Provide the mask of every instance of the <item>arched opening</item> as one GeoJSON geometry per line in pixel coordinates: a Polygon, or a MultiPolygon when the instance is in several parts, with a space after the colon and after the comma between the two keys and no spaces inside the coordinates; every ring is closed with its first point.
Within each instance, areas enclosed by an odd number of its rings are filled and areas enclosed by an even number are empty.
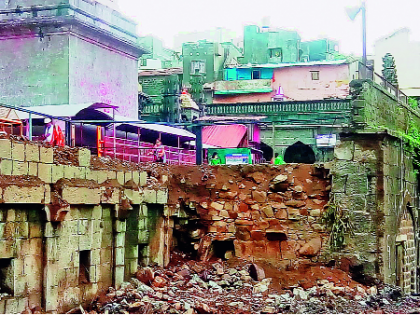
{"type": "Polygon", "coordinates": [[[400,287],[406,295],[416,291],[416,251],[414,221],[410,204],[408,203],[402,214],[398,233],[396,240],[395,256],[396,264],[396,285],[400,287]]]}
{"type": "Polygon", "coordinates": [[[302,143],[302,142],[299,141],[294,144],[290,146],[286,149],[284,157],[284,161],[287,163],[298,163],[313,164],[315,161],[315,154],[311,147],[302,143]]]}
{"type": "Polygon", "coordinates": [[[263,142],[261,142],[260,145],[260,149],[263,153],[263,157],[268,163],[272,159],[274,155],[273,148],[263,142]]]}

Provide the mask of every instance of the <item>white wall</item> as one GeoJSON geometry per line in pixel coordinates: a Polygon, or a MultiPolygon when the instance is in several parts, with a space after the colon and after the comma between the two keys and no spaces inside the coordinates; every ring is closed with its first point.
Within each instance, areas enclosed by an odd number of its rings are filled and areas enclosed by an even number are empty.
{"type": "Polygon", "coordinates": [[[386,53],[391,53],[395,59],[399,86],[402,91],[409,96],[420,96],[420,42],[410,41],[410,33],[408,29],[402,29],[389,36],[378,40],[375,44],[375,56],[374,60],[375,64],[375,71],[381,75],[382,75],[383,63],[382,59],[386,53]]]}

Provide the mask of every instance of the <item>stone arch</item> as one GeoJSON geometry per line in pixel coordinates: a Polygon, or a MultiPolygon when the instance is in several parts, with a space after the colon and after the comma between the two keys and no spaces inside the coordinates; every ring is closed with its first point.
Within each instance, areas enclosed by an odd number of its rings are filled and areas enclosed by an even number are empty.
{"type": "Polygon", "coordinates": [[[396,284],[401,287],[404,293],[408,294],[416,291],[416,252],[414,219],[410,202],[406,200],[410,198],[405,198],[404,207],[399,219],[398,232],[396,238],[396,246],[395,250],[396,260],[396,284]]]}
{"type": "Polygon", "coordinates": [[[284,161],[287,163],[298,163],[313,164],[315,161],[315,154],[311,147],[308,145],[306,145],[300,141],[298,141],[292,145],[287,148],[284,155],[284,161]]]}

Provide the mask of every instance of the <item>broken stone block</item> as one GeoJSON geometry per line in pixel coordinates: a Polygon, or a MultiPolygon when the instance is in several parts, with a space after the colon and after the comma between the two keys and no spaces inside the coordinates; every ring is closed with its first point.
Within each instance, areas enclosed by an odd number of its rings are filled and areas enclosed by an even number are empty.
{"type": "Polygon", "coordinates": [[[321,214],[321,210],[319,209],[313,209],[315,210],[310,210],[309,212],[311,216],[315,217],[319,217],[321,214]]]}
{"type": "Polygon", "coordinates": [[[286,209],[278,209],[275,213],[275,217],[278,219],[283,219],[281,220],[288,219],[288,213],[286,209]]]}
{"type": "Polygon", "coordinates": [[[296,259],[296,254],[295,250],[296,242],[294,241],[283,241],[280,243],[282,259],[296,259]]]}
{"type": "Polygon", "coordinates": [[[302,256],[306,256],[311,257],[316,256],[319,252],[321,248],[321,238],[319,237],[315,237],[305,244],[299,249],[299,254],[302,256]]]}
{"type": "Polygon", "coordinates": [[[210,208],[211,206],[212,208],[220,211],[221,210],[223,210],[224,206],[223,204],[217,202],[213,202],[210,204],[210,208]]]}
{"type": "Polygon", "coordinates": [[[265,280],[265,272],[263,268],[258,265],[254,263],[250,265],[249,271],[249,275],[256,281],[262,281],[264,278],[265,280]]]}
{"type": "Polygon", "coordinates": [[[78,160],[79,166],[83,167],[87,167],[90,166],[91,154],[90,150],[86,148],[80,148],[78,151],[78,160]]]}
{"type": "Polygon", "coordinates": [[[265,181],[265,175],[261,172],[255,172],[250,174],[246,177],[248,177],[252,178],[255,182],[255,183],[259,184],[265,181]]]}
{"type": "Polygon", "coordinates": [[[256,201],[261,203],[266,202],[267,197],[267,193],[264,191],[253,191],[252,194],[252,198],[256,201]]]}
{"type": "Polygon", "coordinates": [[[261,206],[261,211],[264,213],[265,217],[269,218],[274,217],[274,214],[273,209],[270,205],[266,204],[266,205],[261,206]]]}
{"type": "Polygon", "coordinates": [[[285,204],[287,206],[293,207],[295,208],[299,208],[304,206],[307,204],[304,201],[300,200],[288,200],[290,201],[286,201],[285,204]]]}

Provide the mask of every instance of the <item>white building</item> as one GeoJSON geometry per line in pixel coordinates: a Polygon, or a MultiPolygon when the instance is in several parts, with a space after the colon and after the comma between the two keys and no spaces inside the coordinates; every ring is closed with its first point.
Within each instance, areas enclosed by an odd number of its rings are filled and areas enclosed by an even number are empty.
{"type": "Polygon", "coordinates": [[[395,63],[397,72],[399,87],[407,96],[420,97],[420,42],[410,41],[410,30],[406,28],[403,28],[388,36],[376,41],[375,46],[375,60],[374,58],[375,72],[382,74],[383,64],[382,58],[389,52],[395,59],[395,63]]]}

